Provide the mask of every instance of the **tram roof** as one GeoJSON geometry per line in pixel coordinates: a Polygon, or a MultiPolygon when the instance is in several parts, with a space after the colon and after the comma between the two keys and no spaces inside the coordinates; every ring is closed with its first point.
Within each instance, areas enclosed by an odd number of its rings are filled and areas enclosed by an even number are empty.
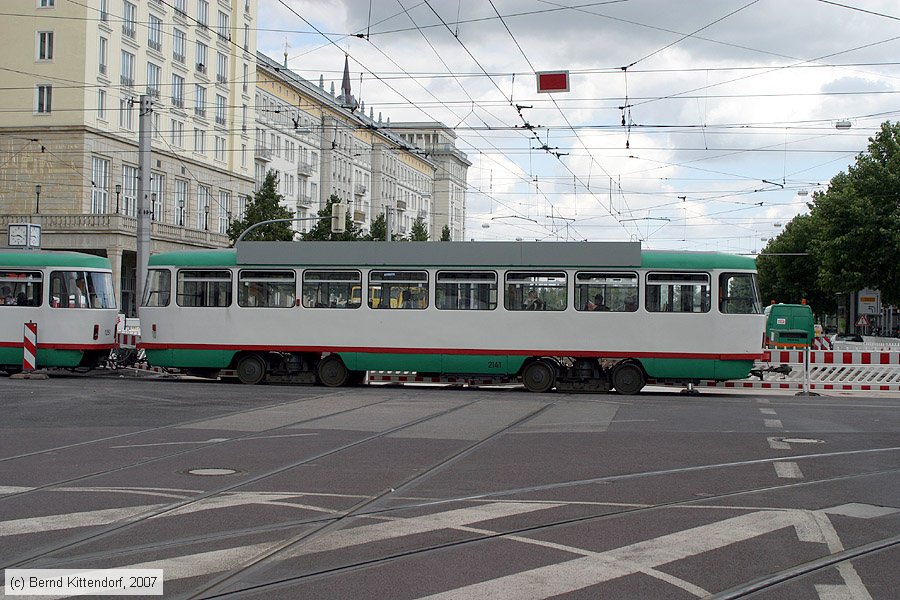
{"type": "Polygon", "coordinates": [[[148,263],[152,266],[194,266],[198,267],[255,265],[264,266],[375,266],[404,267],[465,267],[592,268],[727,269],[755,270],[755,260],[750,257],[721,253],[641,250],[639,242],[352,242],[318,242],[243,242],[235,249],[178,251],[152,255],[148,263]]]}
{"type": "Polygon", "coordinates": [[[0,266],[5,267],[73,267],[111,269],[110,261],[104,257],[76,252],[58,251],[40,251],[36,250],[24,251],[1,249],[0,254],[0,266]]]}

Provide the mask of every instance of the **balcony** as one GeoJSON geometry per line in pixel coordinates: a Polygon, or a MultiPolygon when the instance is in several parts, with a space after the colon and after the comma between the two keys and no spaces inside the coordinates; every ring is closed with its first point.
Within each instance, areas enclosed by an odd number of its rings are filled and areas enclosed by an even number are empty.
{"type": "Polygon", "coordinates": [[[202,63],[197,63],[196,66],[196,70],[197,72],[205,75],[207,72],[207,67],[202,63]]]}
{"type": "Polygon", "coordinates": [[[216,80],[218,84],[228,85],[228,79],[226,75],[221,74],[217,74],[216,80]]]}
{"type": "Polygon", "coordinates": [[[399,211],[405,211],[407,207],[407,205],[406,201],[402,200],[397,200],[396,203],[396,209],[399,211]]]}
{"type": "Polygon", "coordinates": [[[160,96],[160,92],[159,88],[151,87],[148,86],[146,89],[146,94],[153,98],[154,98],[158,99],[160,96]]]}
{"type": "Polygon", "coordinates": [[[122,34],[127,37],[134,39],[136,36],[136,31],[134,23],[129,23],[127,22],[122,25],[122,34]]]}
{"type": "Polygon", "coordinates": [[[357,196],[363,196],[365,195],[367,191],[367,187],[365,185],[361,184],[356,184],[354,188],[354,194],[357,196]]]}
{"type": "Polygon", "coordinates": [[[354,210],[353,214],[353,218],[354,222],[359,223],[364,223],[366,219],[366,212],[358,210],[354,210]]]}
{"type": "Polygon", "coordinates": [[[224,127],[226,124],[226,118],[223,116],[218,116],[218,114],[215,118],[215,124],[224,127]]]}
{"type": "Polygon", "coordinates": [[[303,193],[298,194],[298,200],[297,202],[298,206],[305,208],[310,208],[312,204],[312,199],[311,195],[303,193]]]}
{"type": "Polygon", "coordinates": [[[120,78],[120,83],[123,87],[127,87],[129,88],[134,87],[134,82],[133,78],[122,75],[120,78]]]}
{"type": "Polygon", "coordinates": [[[148,47],[153,50],[160,52],[162,51],[162,44],[160,41],[152,40],[148,40],[148,47]]]}
{"type": "Polygon", "coordinates": [[[267,162],[272,160],[272,150],[268,148],[262,147],[256,147],[255,150],[255,159],[265,161],[267,162]]]}
{"type": "Polygon", "coordinates": [[[186,57],[184,53],[179,53],[175,52],[177,53],[173,53],[173,60],[176,62],[183,64],[186,62],[186,57]]]}
{"type": "Polygon", "coordinates": [[[184,102],[183,98],[178,97],[180,98],[173,97],[172,100],[172,106],[175,108],[183,109],[184,107],[184,102]]]}
{"type": "Polygon", "coordinates": [[[297,174],[300,176],[307,176],[311,175],[314,171],[314,165],[309,162],[300,162],[297,167],[297,174]]]}

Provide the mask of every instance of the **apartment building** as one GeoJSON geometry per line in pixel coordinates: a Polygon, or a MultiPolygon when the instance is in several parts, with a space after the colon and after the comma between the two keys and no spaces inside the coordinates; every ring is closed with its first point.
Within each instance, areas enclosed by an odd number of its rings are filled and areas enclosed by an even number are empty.
{"type": "Polygon", "coordinates": [[[4,17],[0,46],[6,68],[0,95],[0,161],[0,225],[24,220],[42,224],[44,248],[87,251],[110,257],[125,313],[135,314],[135,264],[138,169],[139,98],[144,94],[152,98],[151,251],[228,246],[226,232],[230,219],[241,214],[254,185],[253,129],[256,63],[256,0],[83,0],[77,3],[60,0],[6,0],[3,5],[15,16],[4,17]]]}
{"type": "MultiPolygon", "coordinates": [[[[255,176],[258,185],[270,169],[279,174],[279,191],[284,197],[283,204],[299,217],[311,217],[326,204],[329,197],[335,195],[348,205],[355,223],[363,229],[370,228],[372,221],[388,209],[394,211],[394,234],[407,235],[416,217],[422,217],[429,229],[430,239],[436,239],[432,222],[432,201],[436,164],[389,129],[389,123],[375,118],[371,106],[367,117],[364,105],[351,94],[348,62],[345,57],[343,80],[339,94],[331,82],[327,91],[323,78],[316,84],[305,79],[286,67],[287,56],[282,64],[258,52],[257,65],[255,176]]],[[[300,222],[296,228],[301,231],[309,230],[311,222],[300,222]]]]}
{"type": "Polygon", "coordinates": [[[436,164],[434,183],[432,218],[434,235],[429,239],[439,239],[444,226],[449,227],[451,240],[456,241],[465,241],[467,170],[471,164],[465,153],[456,148],[456,134],[450,128],[439,122],[396,122],[389,125],[390,131],[398,135],[414,149],[423,153],[436,164]]]}

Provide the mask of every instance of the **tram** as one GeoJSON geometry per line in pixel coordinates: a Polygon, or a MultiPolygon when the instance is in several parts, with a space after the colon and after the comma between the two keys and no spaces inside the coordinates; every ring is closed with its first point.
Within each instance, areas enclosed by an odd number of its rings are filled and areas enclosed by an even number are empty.
{"type": "Polygon", "coordinates": [[[367,371],[408,371],[424,374],[505,378],[520,381],[531,391],[567,390],[639,392],[648,380],[683,381],[744,379],[761,352],[765,321],[761,311],[754,259],[727,254],[643,251],[638,243],[412,242],[244,242],[234,249],[161,253],[151,256],[140,314],[143,348],[150,364],[210,376],[231,368],[246,385],[277,380],[340,386],[361,382],[367,371]]]}
{"type": "Polygon", "coordinates": [[[73,252],[0,250],[0,369],[13,374],[22,369],[25,323],[37,323],[36,367],[90,368],[106,357],[115,345],[118,314],[109,259],[73,252]]]}

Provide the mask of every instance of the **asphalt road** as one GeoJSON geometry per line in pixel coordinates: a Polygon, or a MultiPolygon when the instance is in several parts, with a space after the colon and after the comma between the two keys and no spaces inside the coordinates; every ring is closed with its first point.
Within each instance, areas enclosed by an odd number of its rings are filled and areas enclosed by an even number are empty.
{"type": "Polygon", "coordinates": [[[807,397],[704,391],[699,397],[652,391],[639,396],[530,394],[519,389],[375,386],[339,389],[298,386],[250,386],[190,379],[110,375],[60,375],[44,381],[0,378],[0,560],[3,569],[163,568],[165,598],[380,598],[396,599],[649,598],[896,599],[900,575],[900,398],[863,396],[807,397]]]}

